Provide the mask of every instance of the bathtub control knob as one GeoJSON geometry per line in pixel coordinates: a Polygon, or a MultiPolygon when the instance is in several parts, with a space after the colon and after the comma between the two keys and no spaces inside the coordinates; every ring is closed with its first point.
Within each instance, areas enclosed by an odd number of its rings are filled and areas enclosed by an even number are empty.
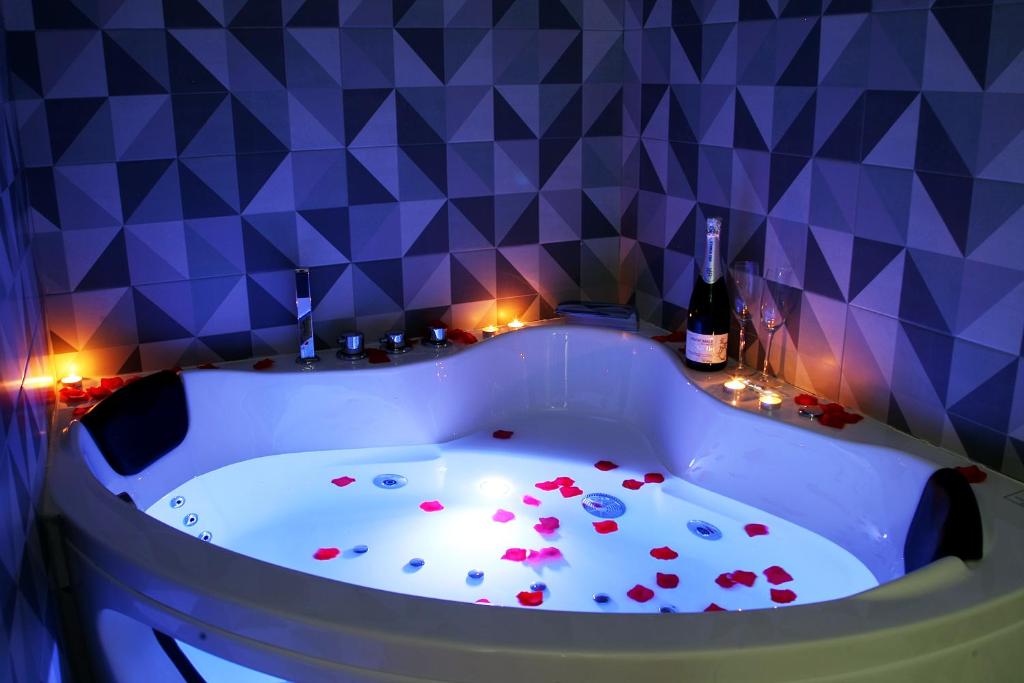
{"type": "Polygon", "coordinates": [[[359,360],[365,358],[364,337],[362,333],[355,331],[346,331],[338,339],[338,343],[341,348],[337,355],[339,359],[350,360],[359,360]]]}
{"type": "Polygon", "coordinates": [[[391,354],[404,353],[412,349],[407,343],[405,330],[392,330],[387,332],[385,336],[380,339],[381,346],[383,350],[391,354]]]}
{"type": "Polygon", "coordinates": [[[427,328],[427,334],[424,339],[424,344],[430,345],[436,348],[442,348],[448,346],[447,331],[446,327],[439,325],[432,325],[427,328]]]}

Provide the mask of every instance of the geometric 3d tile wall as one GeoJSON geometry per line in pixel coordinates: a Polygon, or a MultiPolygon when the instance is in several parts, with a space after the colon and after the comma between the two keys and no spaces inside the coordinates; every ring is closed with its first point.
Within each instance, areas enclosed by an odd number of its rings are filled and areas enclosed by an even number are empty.
{"type": "MultiPolygon", "coordinates": [[[[790,382],[854,406],[907,431],[1024,478],[1024,177],[1024,5],[948,1],[907,4],[840,2],[689,1],[628,2],[624,19],[627,73],[634,78],[624,105],[625,178],[632,182],[624,208],[624,242],[636,273],[636,302],[644,316],[671,327],[682,322],[690,291],[697,231],[706,215],[725,215],[728,258],[792,267],[790,286],[800,290],[800,303],[773,350],[772,365],[790,382]]],[[[764,352],[755,343],[749,360],[764,352]]]]}

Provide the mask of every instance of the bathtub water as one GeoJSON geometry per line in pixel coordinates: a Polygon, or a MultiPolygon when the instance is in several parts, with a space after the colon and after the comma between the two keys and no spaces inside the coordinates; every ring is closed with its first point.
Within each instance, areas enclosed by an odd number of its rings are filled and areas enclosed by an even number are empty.
{"type": "Polygon", "coordinates": [[[149,507],[147,513],[173,527],[244,555],[307,573],[392,592],[466,602],[519,607],[520,592],[539,592],[542,604],[531,608],[583,612],[701,612],[713,603],[727,610],[750,610],[839,599],[879,585],[865,565],[843,547],[793,523],[669,475],[642,434],[620,421],[534,412],[492,426],[514,432],[508,440],[494,438],[490,429],[441,444],[280,454],[245,460],[202,474],[175,488],[149,507]],[[606,493],[624,502],[626,512],[613,520],[618,529],[602,535],[594,525],[603,521],[583,508],[585,494],[606,493]],[[564,498],[560,489],[544,491],[535,484],[568,476],[582,493],[564,498]],[[740,569],[756,575],[753,585],[720,586],[715,579],[740,569]],[[501,559],[509,549],[539,550],[557,548],[532,561],[501,559]],[[665,476],[663,483],[646,483],[634,490],[623,486],[625,480],[643,481],[648,472],[665,476]],[[793,578],[773,585],[764,571],[780,566],[793,578]],[[381,488],[373,483],[382,474],[408,482],[399,488],[381,488]],[[553,533],[539,533],[534,526],[552,516],[560,523],[553,533]],[[656,559],[650,550],[667,546],[679,555],[674,559],[656,559]],[[627,595],[637,584],[654,592],[642,602],[627,595]],[[678,587],[660,587],[658,573],[678,576],[678,587]],[[707,538],[690,529],[697,527],[718,529],[721,539],[707,538]],[[750,537],[743,527],[763,523],[769,533],[750,537]],[[336,557],[314,558],[319,549],[338,550],[336,557]],[[606,472],[594,466],[601,459],[619,466],[606,472]],[[419,505],[435,501],[444,509],[426,512],[419,505]],[[524,495],[538,500],[536,505],[524,503],[524,495]]]}

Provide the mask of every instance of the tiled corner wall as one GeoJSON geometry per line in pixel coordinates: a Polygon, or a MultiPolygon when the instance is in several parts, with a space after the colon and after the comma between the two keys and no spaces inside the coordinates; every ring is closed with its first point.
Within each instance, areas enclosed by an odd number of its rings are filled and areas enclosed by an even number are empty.
{"type": "MultiPolygon", "coordinates": [[[[54,652],[54,611],[48,595],[36,517],[44,473],[48,411],[47,399],[52,395],[52,387],[37,380],[48,376],[46,334],[31,252],[23,174],[19,170],[17,132],[6,86],[4,51],[0,50],[0,681],[35,683],[48,680],[54,652]]],[[[0,46],[7,39],[0,19],[0,46]]]]}
{"type": "MultiPolygon", "coordinates": [[[[706,215],[725,216],[728,259],[791,266],[800,303],[772,349],[772,364],[787,380],[1024,479],[1024,365],[1021,361],[1024,319],[1024,3],[979,0],[629,0],[625,14],[626,60],[641,76],[627,98],[626,177],[635,189],[635,200],[624,210],[623,248],[629,255],[638,306],[645,317],[674,329],[683,323],[693,278],[693,253],[706,215]],[[629,121],[636,121],[638,138],[630,136],[629,121]]],[[[756,361],[761,348],[755,344],[747,360],[756,361]]]]}
{"type": "Polygon", "coordinates": [[[617,299],[621,170],[622,0],[323,0],[212,2],[201,0],[113,3],[7,0],[11,74],[31,199],[34,245],[48,312],[50,343],[59,366],[77,362],[89,374],[124,372],[292,351],[296,348],[293,268],[311,267],[317,329],[322,345],[331,347],[340,330],[355,327],[374,337],[393,325],[414,330],[435,318],[463,328],[547,316],[561,299],[617,299]]]}

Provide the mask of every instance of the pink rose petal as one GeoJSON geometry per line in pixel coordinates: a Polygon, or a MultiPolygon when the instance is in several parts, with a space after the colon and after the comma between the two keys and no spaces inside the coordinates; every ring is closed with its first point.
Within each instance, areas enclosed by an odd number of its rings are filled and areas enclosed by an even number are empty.
{"type": "Polygon", "coordinates": [[[660,547],[650,550],[650,555],[656,559],[663,560],[670,560],[678,558],[678,553],[669,547],[667,546],[660,547]]]}
{"type": "Polygon", "coordinates": [[[538,551],[541,558],[545,560],[553,560],[562,558],[563,556],[560,550],[556,547],[545,547],[538,551]]]}
{"type": "Polygon", "coordinates": [[[765,569],[763,573],[770,584],[776,585],[788,582],[793,580],[793,577],[780,566],[775,565],[765,569]]]}
{"type": "Polygon", "coordinates": [[[434,512],[443,510],[444,506],[438,501],[434,500],[435,501],[425,501],[419,505],[420,509],[426,512],[434,512]]]}
{"type": "Polygon", "coordinates": [[[500,559],[518,562],[524,561],[527,557],[527,553],[526,549],[520,548],[508,548],[504,554],[500,559]]]}
{"type": "Polygon", "coordinates": [[[491,518],[496,522],[505,523],[514,519],[515,519],[515,515],[511,512],[503,509],[498,509],[491,518]]]}
{"type": "Polygon", "coordinates": [[[580,495],[584,492],[580,488],[573,486],[562,486],[560,490],[561,495],[565,498],[575,497],[580,495]]]}
{"type": "Polygon", "coordinates": [[[327,547],[325,548],[319,548],[313,555],[314,559],[323,561],[333,559],[340,555],[340,549],[333,547],[327,547]]]}
{"type": "Polygon", "coordinates": [[[627,596],[633,600],[641,603],[645,603],[654,597],[654,591],[640,584],[637,584],[627,592],[627,596]]]}
{"type": "Polygon", "coordinates": [[[535,484],[536,488],[546,491],[552,491],[560,487],[556,482],[552,481],[546,481],[544,482],[539,482],[535,484]]]}
{"type": "Polygon", "coordinates": [[[794,601],[797,596],[792,590],[784,589],[771,589],[770,592],[772,601],[777,603],[786,604],[794,601]]]}
{"type": "Polygon", "coordinates": [[[750,537],[765,535],[769,534],[768,528],[766,525],[758,523],[752,523],[744,526],[745,533],[750,537]]]}
{"type": "Polygon", "coordinates": [[[475,603],[480,604],[491,604],[490,600],[486,598],[480,598],[475,601],[475,603]]]}
{"type": "Polygon", "coordinates": [[[605,460],[601,460],[594,464],[596,468],[602,471],[609,471],[618,468],[617,464],[611,461],[605,460]]]}
{"type": "Polygon", "coordinates": [[[613,520],[602,520],[604,521],[593,522],[594,529],[600,534],[606,534],[614,532],[618,530],[618,524],[613,520]]]}
{"type": "Polygon", "coordinates": [[[538,506],[542,503],[540,500],[528,494],[523,496],[522,501],[524,504],[532,506],[538,506]]]}
{"type": "Polygon", "coordinates": [[[555,517],[541,517],[538,524],[534,525],[535,530],[542,534],[550,534],[555,532],[560,526],[560,521],[555,517]]]}
{"type": "Polygon", "coordinates": [[[333,484],[339,487],[344,487],[353,483],[357,480],[348,476],[343,476],[330,480],[333,484]]]}
{"type": "Polygon", "coordinates": [[[560,476],[553,481],[561,487],[570,487],[575,484],[575,480],[569,477],[564,476],[560,476]]]}

